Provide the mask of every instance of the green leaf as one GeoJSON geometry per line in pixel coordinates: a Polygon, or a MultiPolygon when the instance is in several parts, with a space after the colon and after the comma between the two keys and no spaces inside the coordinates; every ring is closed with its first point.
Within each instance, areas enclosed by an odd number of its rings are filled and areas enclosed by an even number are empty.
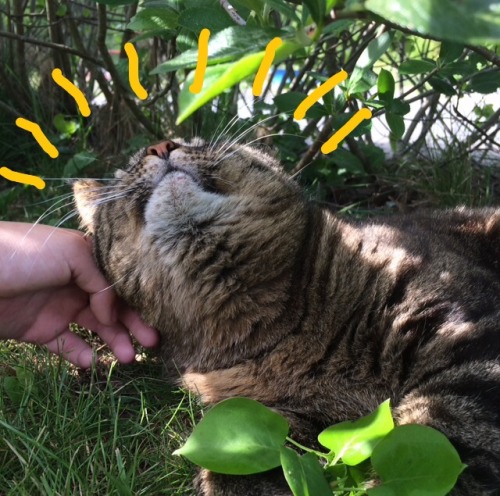
{"type": "Polygon", "coordinates": [[[424,60],[416,59],[407,60],[400,64],[399,69],[400,74],[417,74],[426,73],[431,71],[436,68],[436,64],[433,62],[424,60]]]}
{"type": "Polygon", "coordinates": [[[17,377],[7,376],[2,379],[3,387],[6,394],[12,403],[15,407],[19,407],[22,403],[24,395],[24,389],[20,383],[17,377]]]}
{"type": "Polygon", "coordinates": [[[303,4],[307,6],[312,18],[317,25],[322,25],[325,16],[326,6],[326,0],[303,0],[303,4]]]}
{"type": "Polygon", "coordinates": [[[78,177],[83,170],[97,160],[97,155],[91,152],[81,152],[74,155],[65,165],[63,172],[63,177],[78,177]]]}
{"type": "Polygon", "coordinates": [[[388,103],[393,101],[395,88],[395,83],[394,78],[390,72],[382,68],[378,77],[377,83],[378,95],[381,100],[388,103]]]}
{"type": "Polygon", "coordinates": [[[375,62],[379,60],[382,55],[386,52],[390,45],[394,34],[393,32],[384,32],[378,37],[370,42],[365,49],[361,54],[355,66],[361,69],[371,68],[375,62]]]}
{"type": "Polygon", "coordinates": [[[56,114],[53,119],[53,124],[56,129],[60,133],[64,135],[69,136],[73,135],[78,129],[79,125],[77,121],[71,119],[67,119],[63,114],[56,114]]]}
{"type": "Polygon", "coordinates": [[[180,25],[198,34],[203,28],[208,28],[212,35],[226,28],[233,26],[234,22],[223,8],[199,7],[184,10],[180,13],[178,21],[180,25]]]}
{"type": "Polygon", "coordinates": [[[356,21],[348,19],[339,19],[341,20],[336,20],[328,24],[323,30],[323,35],[329,34],[333,36],[341,34],[343,32],[348,30],[356,21]]]}
{"type": "Polygon", "coordinates": [[[454,61],[460,57],[464,49],[464,45],[455,42],[443,41],[441,44],[439,55],[439,59],[442,64],[447,64],[454,61]]]}
{"type": "Polygon", "coordinates": [[[496,70],[489,71],[484,71],[474,75],[470,80],[468,89],[471,91],[486,94],[492,93],[496,91],[500,86],[500,73],[496,70]]]}
{"type": "Polygon", "coordinates": [[[281,14],[287,18],[292,20],[299,24],[300,24],[300,19],[296,13],[296,9],[292,7],[282,0],[267,0],[266,3],[281,14]]]}
{"type": "MultiPolygon", "coordinates": [[[[287,33],[281,30],[256,27],[236,26],[232,26],[221,31],[210,37],[208,45],[208,65],[214,65],[230,61],[241,57],[260,49],[264,50],[270,40],[276,37],[286,38],[287,33]]],[[[175,58],[157,66],[150,74],[161,74],[184,68],[192,68],[196,67],[199,54],[197,49],[188,50],[175,58]]]]}
{"type": "Polygon", "coordinates": [[[397,114],[390,112],[385,113],[385,117],[391,131],[392,137],[397,140],[403,136],[405,129],[405,123],[403,117],[397,114]]]}
{"type": "Polygon", "coordinates": [[[141,32],[161,29],[162,30],[175,30],[178,26],[178,13],[172,8],[167,5],[157,5],[155,2],[154,7],[147,7],[138,12],[131,20],[127,27],[128,29],[141,32]]]}
{"type": "Polygon", "coordinates": [[[392,100],[388,110],[392,113],[400,115],[405,115],[410,112],[411,109],[410,104],[404,101],[399,98],[392,100]]]}
{"type": "Polygon", "coordinates": [[[366,0],[365,8],[389,21],[431,37],[470,44],[481,44],[500,41],[500,29],[499,8],[497,0],[421,0],[417,1],[399,0],[366,0]]]}
{"type": "Polygon", "coordinates": [[[331,496],[331,490],[328,483],[325,478],[324,472],[316,457],[310,453],[300,456],[293,450],[287,447],[282,446],[280,453],[281,463],[285,477],[294,496],[331,496]]]}
{"type": "MultiPolygon", "coordinates": [[[[279,112],[286,113],[292,115],[297,107],[307,96],[306,94],[299,92],[288,92],[277,96],[274,98],[274,102],[279,112]]],[[[313,106],[309,108],[306,114],[306,118],[320,118],[328,115],[328,113],[323,105],[316,103],[313,106]]]]}
{"type": "Polygon", "coordinates": [[[404,425],[396,428],[391,432],[375,448],[371,458],[373,467],[382,481],[381,485],[368,491],[369,496],[444,496],[452,489],[456,482],[458,477],[465,467],[462,463],[456,450],[442,433],[429,427],[421,425],[404,425]]]}
{"type": "Polygon", "coordinates": [[[194,463],[215,472],[236,475],[243,475],[257,473],[269,470],[280,465],[280,450],[284,443],[289,429],[288,423],[285,418],[256,401],[244,398],[231,398],[218,404],[208,411],[189,437],[184,446],[173,452],[184,456],[194,463]]]}
{"type": "Polygon", "coordinates": [[[372,70],[368,69],[362,69],[358,67],[355,67],[352,73],[347,81],[346,89],[349,94],[363,93],[371,89],[377,82],[377,76],[372,70]]]}
{"type": "MultiPolygon", "coordinates": [[[[194,79],[194,75],[192,72],[185,82],[180,94],[179,99],[180,114],[177,120],[178,125],[203,105],[224,91],[230,88],[244,79],[251,75],[255,75],[262,61],[265,51],[248,55],[233,63],[208,67],[206,71],[202,91],[195,95],[188,90],[194,79]]],[[[297,43],[289,41],[285,41],[276,51],[275,59],[275,63],[278,63],[296,50],[302,46],[297,43]]]]}
{"type": "Polygon", "coordinates": [[[371,414],[353,422],[347,421],[332,426],[323,431],[318,437],[319,443],[334,452],[336,459],[342,459],[345,464],[350,465],[356,465],[370,457],[374,448],[381,440],[385,436],[394,428],[394,425],[389,404],[390,400],[386,400],[371,414]]]}
{"type": "Polygon", "coordinates": [[[434,90],[440,93],[450,96],[455,95],[456,91],[450,83],[444,79],[437,76],[434,76],[429,79],[429,83],[434,90]]]}
{"type": "Polygon", "coordinates": [[[134,3],[138,0],[96,0],[97,3],[104,4],[110,6],[115,6],[130,5],[134,3]]]}

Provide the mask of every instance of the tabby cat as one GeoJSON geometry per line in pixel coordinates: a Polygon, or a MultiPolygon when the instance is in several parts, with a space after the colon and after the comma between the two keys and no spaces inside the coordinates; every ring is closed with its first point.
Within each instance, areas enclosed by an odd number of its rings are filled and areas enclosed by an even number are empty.
{"type": "MultiPolygon", "coordinates": [[[[166,141],[138,152],[107,186],[93,180],[80,180],[73,186],[82,222],[93,235],[96,262],[117,291],[150,324],[162,331],[162,354],[170,376],[199,395],[207,405],[235,396],[254,398],[288,417],[295,438],[311,444],[322,429],[334,423],[366,415],[390,397],[397,424],[422,423],[440,430],[450,439],[467,465],[452,495],[492,495],[500,489],[500,208],[458,209],[357,222],[340,218],[309,200],[273,157],[254,147],[226,142],[207,144],[197,141],[166,141]]],[[[246,477],[225,476],[202,471],[195,482],[197,495],[290,495],[280,471],[246,477]]]]}

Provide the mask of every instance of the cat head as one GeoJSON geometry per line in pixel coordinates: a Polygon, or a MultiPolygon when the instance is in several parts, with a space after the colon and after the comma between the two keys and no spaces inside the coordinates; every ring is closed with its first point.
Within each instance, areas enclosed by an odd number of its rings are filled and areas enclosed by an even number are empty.
{"type": "MultiPolygon", "coordinates": [[[[167,305],[181,318],[192,311],[196,300],[203,299],[208,304],[198,309],[201,313],[218,309],[232,298],[246,300],[249,310],[259,303],[258,288],[271,284],[295,263],[306,220],[308,205],[296,183],[287,176],[275,158],[251,146],[224,143],[210,144],[197,140],[188,143],[181,140],[172,140],[145,148],[132,157],[128,168],[116,172],[114,179],[104,182],[81,180],[74,184],[75,200],[84,226],[93,236],[97,263],[121,296],[138,308],[151,302],[152,323],[158,326],[157,316],[158,308],[167,305]]],[[[237,305],[231,305],[233,314],[237,305]]]]}

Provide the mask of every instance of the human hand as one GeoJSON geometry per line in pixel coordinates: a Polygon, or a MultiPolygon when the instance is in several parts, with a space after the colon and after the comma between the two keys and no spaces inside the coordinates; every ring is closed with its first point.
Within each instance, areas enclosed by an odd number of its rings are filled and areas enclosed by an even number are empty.
{"type": "Polygon", "coordinates": [[[140,344],[147,347],[157,346],[159,339],[158,332],[145,324],[135,312],[119,301],[113,290],[98,270],[93,261],[90,242],[78,231],[22,223],[0,222],[0,339],[12,339],[44,345],[52,352],[59,354],[79,367],[86,368],[92,364],[92,349],[82,338],[70,331],[69,324],[73,322],[96,332],[109,346],[119,361],[126,363],[134,361],[135,351],[131,343],[130,332],[140,344]]]}

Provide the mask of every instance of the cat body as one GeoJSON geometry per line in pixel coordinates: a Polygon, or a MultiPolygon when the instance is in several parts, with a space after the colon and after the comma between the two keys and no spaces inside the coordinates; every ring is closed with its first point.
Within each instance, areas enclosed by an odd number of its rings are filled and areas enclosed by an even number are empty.
{"type": "MultiPolygon", "coordinates": [[[[390,397],[397,424],[418,423],[433,426],[447,435],[468,466],[452,494],[490,495],[500,488],[500,209],[459,209],[354,222],[342,219],[308,200],[272,157],[249,146],[168,141],[137,153],[126,171],[120,171],[110,189],[88,179],[75,183],[75,198],[84,224],[93,233],[96,262],[120,295],[162,333],[162,356],[171,377],[200,396],[207,405],[238,395],[255,399],[287,416],[295,439],[311,444],[327,425],[364,416],[390,397]]],[[[197,492],[206,495],[290,495],[285,482],[275,473],[246,477],[230,477],[204,472],[197,480],[197,492]]]]}

